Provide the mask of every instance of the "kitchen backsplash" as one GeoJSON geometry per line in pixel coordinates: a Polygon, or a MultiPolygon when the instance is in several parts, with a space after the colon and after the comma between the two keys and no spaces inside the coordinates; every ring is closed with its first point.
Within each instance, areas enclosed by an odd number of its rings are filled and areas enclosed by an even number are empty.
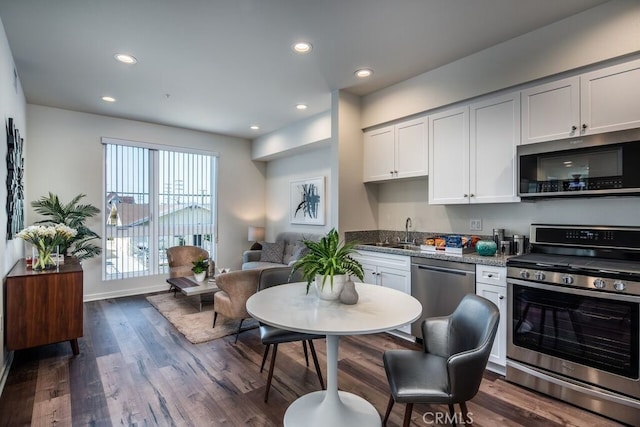
{"type": "MultiPolygon", "coordinates": [[[[345,240],[348,242],[368,243],[389,242],[405,241],[406,235],[406,231],[390,230],[369,230],[365,231],[357,231],[345,232],[345,240]]],[[[409,233],[409,241],[419,244],[424,243],[425,239],[448,235],[455,234],[457,233],[428,232],[411,231],[409,233]]],[[[486,239],[493,240],[492,235],[486,235],[470,233],[465,233],[465,235],[473,235],[478,236],[481,240],[486,239]]]]}

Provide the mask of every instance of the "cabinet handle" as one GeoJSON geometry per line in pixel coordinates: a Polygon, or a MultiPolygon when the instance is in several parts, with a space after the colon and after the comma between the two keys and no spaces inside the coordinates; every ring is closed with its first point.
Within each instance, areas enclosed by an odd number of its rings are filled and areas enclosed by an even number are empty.
{"type": "Polygon", "coordinates": [[[493,276],[493,274],[488,274],[487,276],[490,278],[494,277],[493,276]]]}
{"type": "Polygon", "coordinates": [[[585,130],[587,129],[587,124],[585,123],[586,124],[582,124],[582,129],[585,130]]]}
{"type": "Polygon", "coordinates": [[[472,193],[471,192],[470,197],[474,197],[476,196],[472,193]]]}
{"type": "Polygon", "coordinates": [[[571,132],[575,132],[577,129],[577,128],[574,124],[571,128],[571,132]]]}
{"type": "Polygon", "coordinates": [[[394,171],[389,171],[389,172],[392,176],[394,173],[394,171]]]}
{"type": "Polygon", "coordinates": [[[468,194],[463,194],[463,197],[467,198],[468,196],[469,198],[468,194]]]}
{"type": "Polygon", "coordinates": [[[504,296],[503,295],[499,295],[499,299],[502,300],[504,299],[504,296]]]}

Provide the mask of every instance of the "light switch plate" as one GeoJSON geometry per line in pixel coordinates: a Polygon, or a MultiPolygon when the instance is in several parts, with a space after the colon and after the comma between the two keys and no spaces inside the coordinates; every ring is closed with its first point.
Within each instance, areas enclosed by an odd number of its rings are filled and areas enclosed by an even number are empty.
{"type": "Polygon", "coordinates": [[[469,227],[471,231],[481,231],[482,229],[482,220],[480,219],[471,219],[470,222],[470,227],[469,227]]]}

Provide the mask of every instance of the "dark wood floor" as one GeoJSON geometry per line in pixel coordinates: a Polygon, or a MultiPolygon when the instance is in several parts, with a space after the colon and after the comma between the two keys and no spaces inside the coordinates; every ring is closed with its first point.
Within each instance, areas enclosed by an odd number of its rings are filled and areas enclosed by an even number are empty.
{"type": "MultiPolygon", "coordinates": [[[[157,426],[280,426],[287,406],[299,396],[319,389],[314,369],[305,367],[300,344],[280,345],[276,371],[268,405],[263,402],[266,372],[258,372],[263,350],[256,330],[244,332],[236,345],[231,336],[199,345],[192,345],[141,296],[85,303],[85,336],[79,340],[81,353],[73,358],[68,342],[17,352],[0,400],[0,426],[157,426]]],[[[479,393],[468,405],[475,426],[614,426],[618,424],[596,415],[506,382],[503,377],[487,372],[479,393]]],[[[381,356],[385,349],[402,347],[415,348],[414,344],[383,334],[342,338],[339,351],[339,388],[361,395],[383,413],[389,396],[381,356]]],[[[446,411],[446,407],[415,405],[412,426],[436,425],[435,412],[446,411]]],[[[400,426],[404,407],[396,404],[389,425],[400,426]]],[[[319,341],[317,347],[325,376],[325,345],[319,341]]]]}

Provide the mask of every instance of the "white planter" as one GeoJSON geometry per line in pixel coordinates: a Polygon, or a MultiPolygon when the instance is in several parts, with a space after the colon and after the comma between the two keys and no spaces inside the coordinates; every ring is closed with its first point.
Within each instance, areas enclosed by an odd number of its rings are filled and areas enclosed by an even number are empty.
{"type": "Polygon", "coordinates": [[[194,277],[197,282],[203,282],[206,278],[206,271],[204,272],[198,273],[194,273],[194,277]]]}
{"type": "Polygon", "coordinates": [[[322,285],[323,275],[316,275],[314,284],[316,292],[320,299],[327,300],[336,300],[338,299],[346,281],[347,281],[348,277],[347,275],[337,275],[333,277],[333,287],[331,284],[331,278],[327,277],[323,287],[322,285]]]}

